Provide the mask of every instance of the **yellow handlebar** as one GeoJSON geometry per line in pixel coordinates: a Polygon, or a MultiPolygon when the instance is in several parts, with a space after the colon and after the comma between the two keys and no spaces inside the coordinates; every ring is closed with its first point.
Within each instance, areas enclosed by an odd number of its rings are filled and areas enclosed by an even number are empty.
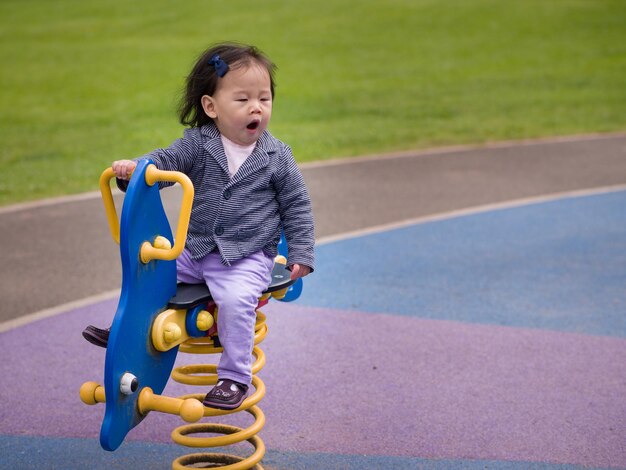
{"type": "Polygon", "coordinates": [[[173,260],[181,254],[185,245],[194,194],[194,188],[189,178],[184,173],[173,171],[165,171],[157,169],[154,165],[149,165],[146,169],[145,175],[147,184],[151,186],[160,181],[167,182],[177,182],[182,186],[183,192],[180,212],[178,224],[175,236],[174,245],[171,249],[155,248],[149,242],[145,242],[141,248],[141,258],[142,262],[147,263],[151,260],[155,259],[164,260],[173,260]]]}
{"type": "MultiPolygon", "coordinates": [[[[181,416],[181,418],[188,422],[195,422],[201,419],[204,415],[204,406],[197,400],[193,398],[175,398],[157,395],[148,387],[144,387],[139,394],[137,403],[139,411],[143,416],[147,415],[151,411],[157,411],[181,416]]],[[[80,388],[80,397],[83,403],[90,405],[106,402],[106,396],[104,387],[95,382],[85,382],[80,388]]]]}
{"type": "MultiPolygon", "coordinates": [[[[193,184],[185,174],[174,171],[165,171],[157,169],[154,165],[150,165],[146,168],[145,175],[146,184],[151,186],[160,181],[165,182],[173,182],[181,184],[183,191],[179,220],[175,236],[175,242],[173,248],[157,248],[147,241],[143,243],[140,252],[142,262],[147,263],[152,259],[167,260],[174,260],[182,253],[186,239],[194,194],[193,184]]],[[[120,240],[120,228],[109,181],[116,176],[111,168],[107,168],[100,177],[100,186],[110,230],[114,240],[119,244],[120,240]]]]}
{"type": "Polygon", "coordinates": [[[115,206],[109,181],[116,176],[112,168],[108,168],[100,175],[99,184],[101,193],[109,226],[112,237],[118,245],[120,242],[120,228],[115,206]]]}

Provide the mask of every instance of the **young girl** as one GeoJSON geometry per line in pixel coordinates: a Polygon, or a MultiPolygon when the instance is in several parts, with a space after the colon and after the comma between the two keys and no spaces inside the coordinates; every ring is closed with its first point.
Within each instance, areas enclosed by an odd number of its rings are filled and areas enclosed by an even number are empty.
{"type": "MultiPolygon", "coordinates": [[[[242,403],[251,382],[252,353],[257,302],[262,293],[268,287],[282,227],[288,243],[288,265],[293,280],[307,275],[314,269],[314,229],[310,199],[302,176],[288,146],[272,136],[267,129],[272,113],[275,65],[255,47],[229,43],[212,47],[201,55],[188,77],[179,112],[180,122],[188,127],[183,136],[166,149],[158,149],[140,158],[151,158],[159,169],[184,172],[192,180],[195,192],[185,249],[177,260],[177,278],[182,283],[206,283],[219,309],[218,328],[220,342],[224,349],[218,367],[218,383],[204,398],[204,405],[221,409],[235,409],[242,403]]],[[[119,160],[111,164],[119,185],[124,190],[136,164],[133,160],[119,160]]],[[[83,334],[89,341],[105,346],[106,342],[101,329],[89,326],[83,334]]]]}

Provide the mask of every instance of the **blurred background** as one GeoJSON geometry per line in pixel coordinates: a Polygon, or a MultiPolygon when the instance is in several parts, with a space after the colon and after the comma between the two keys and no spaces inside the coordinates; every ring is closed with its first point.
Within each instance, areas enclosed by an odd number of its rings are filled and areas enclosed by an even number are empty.
{"type": "Polygon", "coordinates": [[[619,0],[500,1],[496,0],[419,0],[251,1],[150,1],[4,0],[0,3],[0,205],[92,190],[102,169],[114,159],[139,156],[157,147],[166,146],[183,133],[175,112],[185,77],[197,56],[212,43],[228,40],[254,44],[268,54],[279,67],[271,132],[292,146],[299,162],[448,145],[622,130],[626,127],[626,2],[619,0]]]}

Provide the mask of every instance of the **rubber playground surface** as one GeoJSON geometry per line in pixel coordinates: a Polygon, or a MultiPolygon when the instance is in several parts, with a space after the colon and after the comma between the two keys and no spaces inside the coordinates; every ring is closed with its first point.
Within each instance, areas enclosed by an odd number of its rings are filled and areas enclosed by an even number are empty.
{"type": "MultiPolygon", "coordinates": [[[[268,420],[260,434],[268,449],[262,465],[270,469],[580,469],[626,468],[626,185],[613,184],[576,191],[473,207],[325,237],[317,244],[317,272],[306,278],[302,297],[293,303],[270,302],[264,309],[270,333],[261,345],[268,359],[260,375],[269,390],[260,404],[268,420]]],[[[0,332],[1,375],[0,396],[0,469],[169,469],[173,458],[196,451],[173,444],[169,433],[183,422],[179,418],[152,412],[114,453],[101,450],[97,439],[105,406],[85,406],[78,398],[79,385],[88,380],[102,381],[105,353],[83,341],[80,332],[86,324],[109,325],[118,301],[115,296],[82,305],[0,332]]],[[[199,391],[170,381],[163,394],[175,396],[199,391]]],[[[177,364],[198,363],[198,358],[179,354],[177,364]]],[[[225,422],[245,425],[249,417],[229,417],[225,422]]],[[[233,452],[248,455],[252,447],[243,444],[233,452]]],[[[386,198],[388,205],[417,203],[386,198]]]]}

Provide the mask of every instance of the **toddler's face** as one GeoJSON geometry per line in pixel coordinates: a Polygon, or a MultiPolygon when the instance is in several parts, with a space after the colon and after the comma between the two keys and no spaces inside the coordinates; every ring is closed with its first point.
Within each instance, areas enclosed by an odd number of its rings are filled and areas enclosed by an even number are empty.
{"type": "Polygon", "coordinates": [[[256,142],[268,125],[272,110],[272,99],[270,79],[268,72],[260,65],[253,63],[248,66],[235,67],[230,69],[219,81],[217,88],[213,96],[206,95],[202,97],[202,103],[205,113],[214,120],[222,135],[240,145],[248,146],[256,142]]]}

